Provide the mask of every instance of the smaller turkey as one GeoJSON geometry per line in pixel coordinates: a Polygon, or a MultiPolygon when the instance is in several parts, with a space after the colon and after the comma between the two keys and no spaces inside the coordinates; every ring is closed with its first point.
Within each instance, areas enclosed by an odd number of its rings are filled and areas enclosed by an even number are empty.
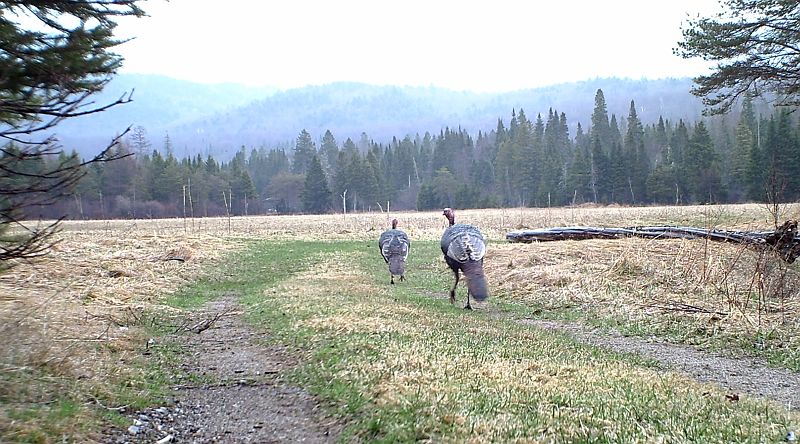
{"type": "Polygon", "coordinates": [[[455,282],[449,293],[451,305],[455,302],[455,293],[459,280],[459,272],[463,272],[465,278],[467,282],[467,302],[464,308],[471,309],[470,296],[478,301],[484,301],[489,295],[488,288],[483,268],[483,260],[486,250],[485,240],[479,229],[472,225],[464,224],[455,224],[455,212],[450,208],[444,208],[443,215],[448,219],[449,225],[441,239],[441,248],[446,262],[455,275],[455,282]]]}
{"type": "Polygon", "coordinates": [[[410,241],[407,235],[404,231],[397,229],[398,222],[397,219],[392,219],[392,229],[384,231],[380,236],[378,244],[381,254],[388,265],[391,278],[390,284],[394,284],[394,276],[400,276],[400,281],[404,281],[405,265],[410,249],[410,241]]]}

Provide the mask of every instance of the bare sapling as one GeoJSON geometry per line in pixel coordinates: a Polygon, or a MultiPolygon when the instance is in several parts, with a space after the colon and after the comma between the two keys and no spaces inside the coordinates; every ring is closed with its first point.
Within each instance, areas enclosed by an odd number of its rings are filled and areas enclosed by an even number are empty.
{"type": "Polygon", "coordinates": [[[781,217],[785,213],[787,205],[783,198],[786,186],[786,180],[782,178],[778,177],[777,173],[773,170],[770,175],[765,191],[765,202],[764,204],[771,217],[771,220],[776,230],[779,226],[781,217]]]}
{"type": "Polygon", "coordinates": [[[342,212],[343,218],[346,216],[346,211],[347,207],[346,202],[347,189],[345,189],[341,195],[342,199],[342,203],[343,213],[342,212]]]}
{"type": "Polygon", "coordinates": [[[222,194],[225,207],[226,211],[226,215],[228,223],[228,233],[230,236],[231,232],[231,201],[228,197],[224,191],[222,191],[222,194]]]}
{"type": "Polygon", "coordinates": [[[184,234],[188,233],[187,232],[187,200],[186,185],[182,185],[183,199],[183,224],[184,234]]]}
{"type": "Polygon", "coordinates": [[[191,187],[191,178],[188,178],[188,183],[187,187],[188,191],[189,203],[190,216],[193,230],[195,229],[195,220],[194,216],[193,203],[191,187]]]}

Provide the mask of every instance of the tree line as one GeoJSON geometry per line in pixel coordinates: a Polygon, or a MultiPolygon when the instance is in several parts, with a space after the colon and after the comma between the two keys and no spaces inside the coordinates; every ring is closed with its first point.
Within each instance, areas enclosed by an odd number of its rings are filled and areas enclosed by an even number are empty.
{"type": "MultiPolygon", "coordinates": [[[[444,128],[439,134],[409,135],[386,144],[374,142],[364,133],[357,142],[348,138],[340,144],[329,130],[317,142],[307,130],[301,130],[292,149],[242,147],[228,162],[198,155],[178,159],[167,135],[159,149],[154,149],[144,128],[138,126],[114,148],[115,161],[87,164],[84,176],[71,196],[61,198],[56,204],[41,207],[36,216],[45,218],[67,213],[71,218],[134,218],[265,214],[270,213],[368,211],[389,205],[395,209],[465,208],[580,205],[585,203],[637,205],[715,203],[753,201],[796,200],[800,191],[800,130],[796,116],[784,107],[757,113],[752,100],[746,96],[737,115],[717,116],[693,122],[663,120],[645,124],[639,120],[633,100],[625,119],[607,113],[603,91],[598,89],[588,129],[578,123],[571,135],[567,116],[553,109],[530,119],[523,109],[513,110],[508,124],[499,118],[495,130],[473,136],[464,128],[444,128]]],[[[19,168],[32,174],[52,168],[48,163],[81,163],[76,154],[61,154],[56,158],[38,158],[19,168]]],[[[18,152],[11,148],[3,156],[13,156],[18,152]]]]}

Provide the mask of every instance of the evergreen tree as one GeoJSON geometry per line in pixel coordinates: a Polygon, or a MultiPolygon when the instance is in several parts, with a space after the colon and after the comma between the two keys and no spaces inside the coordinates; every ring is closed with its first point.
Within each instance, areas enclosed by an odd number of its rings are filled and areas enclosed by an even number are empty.
{"type": "Polygon", "coordinates": [[[433,156],[433,165],[434,170],[439,170],[445,168],[460,177],[465,177],[468,173],[473,157],[473,147],[471,138],[462,130],[452,130],[446,127],[440,134],[436,140],[433,156]]]}
{"type": "Polygon", "coordinates": [[[676,194],[677,190],[675,172],[674,166],[662,161],[657,164],[647,179],[647,184],[648,194],[652,202],[663,204],[672,204],[677,203],[677,198],[676,194]]]}
{"type": "Polygon", "coordinates": [[[444,207],[440,202],[431,184],[424,183],[421,187],[418,195],[417,202],[417,210],[422,211],[437,209],[444,207]]]}
{"type": "Polygon", "coordinates": [[[575,151],[575,156],[568,170],[566,181],[566,192],[572,191],[571,203],[580,203],[592,201],[593,198],[591,190],[591,156],[587,147],[578,147],[575,151]]]}
{"type": "Polygon", "coordinates": [[[487,194],[493,192],[495,180],[494,169],[489,159],[483,159],[474,161],[470,176],[470,181],[480,187],[487,194]]]}
{"type": "Polygon", "coordinates": [[[576,125],[576,135],[574,140],[574,144],[576,149],[583,149],[585,153],[589,151],[591,147],[591,138],[588,134],[584,132],[583,127],[579,121],[576,125]]]}
{"type": "Polygon", "coordinates": [[[415,162],[413,154],[414,152],[414,144],[410,137],[406,136],[403,140],[399,142],[395,149],[392,163],[388,170],[391,174],[391,187],[396,190],[409,188],[411,184],[417,182],[417,173],[414,166],[415,162]]]}
{"type": "Polygon", "coordinates": [[[292,172],[299,174],[305,174],[308,170],[310,162],[313,156],[316,155],[316,147],[310,134],[304,129],[303,129],[297,138],[294,150],[294,155],[292,167],[292,172]]]}
{"type": "Polygon", "coordinates": [[[267,155],[265,169],[262,173],[269,178],[281,172],[286,172],[290,171],[290,163],[288,157],[284,149],[275,149],[270,151],[267,155]]]}
{"type": "Polygon", "coordinates": [[[638,202],[644,202],[646,197],[646,181],[649,174],[649,160],[647,157],[644,144],[644,132],[642,124],[638,117],[634,101],[631,101],[627,123],[627,129],[624,141],[624,147],[623,154],[626,160],[627,180],[631,195],[630,202],[634,204],[638,202]]]}
{"type": "Polygon", "coordinates": [[[460,183],[452,173],[447,168],[443,168],[436,171],[432,184],[433,192],[436,197],[440,207],[455,207],[456,196],[460,183]]]}
{"type": "Polygon", "coordinates": [[[458,183],[454,198],[454,205],[458,208],[476,208],[480,207],[481,195],[480,189],[475,184],[468,182],[462,182],[458,183]]]}
{"type": "Polygon", "coordinates": [[[610,202],[623,203],[631,201],[631,192],[629,182],[628,163],[625,157],[624,152],[620,143],[613,142],[608,158],[607,182],[610,202]]]}
{"type": "Polygon", "coordinates": [[[560,134],[561,130],[560,119],[557,112],[549,110],[548,120],[544,130],[544,139],[542,156],[541,161],[541,171],[540,184],[538,188],[537,200],[539,205],[548,206],[560,205],[563,201],[564,197],[564,177],[562,152],[565,148],[559,145],[564,143],[560,134]]]}
{"type": "Polygon", "coordinates": [[[800,197],[800,180],[798,180],[798,170],[800,170],[800,148],[796,134],[792,128],[789,111],[782,109],[770,118],[762,155],[764,168],[764,174],[761,184],[762,196],[767,202],[776,203],[792,201],[800,197]]]}
{"type": "Polygon", "coordinates": [[[263,172],[266,170],[267,158],[266,148],[262,148],[258,149],[252,149],[246,163],[246,170],[250,177],[257,193],[263,192],[269,184],[269,179],[263,172]]]}
{"type": "Polygon", "coordinates": [[[334,179],[334,189],[337,195],[341,195],[346,189],[348,206],[355,211],[360,207],[364,209],[382,198],[381,194],[380,185],[375,168],[378,162],[373,152],[372,159],[363,159],[356,148],[341,151],[337,163],[337,169],[334,179]]]}
{"type": "Polygon", "coordinates": [[[326,130],[321,142],[320,153],[323,157],[324,161],[323,163],[327,172],[330,174],[336,169],[339,149],[335,138],[330,130],[326,130]]]}
{"type": "Polygon", "coordinates": [[[665,151],[669,148],[669,140],[666,125],[664,121],[663,117],[659,116],[659,120],[656,127],[654,136],[655,154],[659,155],[659,159],[663,160],[665,151]]]}
{"type": "Polygon", "coordinates": [[[308,213],[326,213],[330,208],[331,194],[324,171],[317,155],[314,155],[311,159],[308,171],[301,196],[303,204],[304,211],[308,213]]]}
{"type": "Polygon", "coordinates": [[[748,94],[767,94],[776,97],[779,105],[794,106],[800,105],[800,65],[798,61],[798,48],[800,44],[800,4],[793,0],[725,0],[720,2],[724,11],[712,17],[690,20],[688,26],[682,30],[683,38],[675,52],[685,58],[699,58],[715,62],[712,74],[699,76],[695,80],[696,85],[692,92],[702,98],[712,114],[724,114],[734,105],[739,97],[748,94]]]}
{"type": "Polygon", "coordinates": [[[717,160],[712,140],[704,122],[700,120],[696,125],[690,139],[688,148],[685,154],[685,168],[687,192],[692,201],[703,203],[715,202],[722,198],[720,194],[720,187],[721,183],[719,171],[712,167],[717,160]]]}
{"type": "Polygon", "coordinates": [[[595,96],[595,106],[591,118],[591,122],[590,135],[593,140],[596,136],[600,149],[606,154],[610,149],[612,139],[606,102],[603,91],[598,89],[595,96]]]}
{"type": "Polygon", "coordinates": [[[687,126],[681,118],[678,124],[670,139],[670,149],[668,153],[667,163],[673,166],[676,180],[677,196],[676,202],[684,202],[685,196],[687,192],[687,168],[686,153],[689,148],[689,140],[690,138],[687,126]]]}
{"type": "Polygon", "coordinates": [[[607,202],[610,194],[610,183],[609,179],[610,173],[610,162],[607,155],[603,151],[599,133],[592,134],[591,157],[591,166],[590,189],[592,196],[593,202],[607,202]]]}
{"type": "Polygon", "coordinates": [[[111,151],[115,157],[119,157],[119,160],[101,165],[100,170],[102,171],[101,180],[101,186],[105,195],[109,197],[116,196],[122,196],[131,197],[133,189],[134,175],[136,173],[134,157],[129,156],[130,152],[125,144],[120,144],[111,151]]]}
{"type": "Polygon", "coordinates": [[[173,157],[174,159],[174,148],[168,133],[165,133],[164,139],[163,142],[163,148],[164,146],[163,152],[164,156],[169,157],[173,157]]]}
{"type": "Polygon", "coordinates": [[[747,191],[751,186],[750,184],[751,158],[754,147],[754,133],[750,121],[752,110],[752,103],[749,97],[746,97],[743,105],[743,109],[738,123],[735,130],[735,137],[730,166],[730,173],[731,181],[730,188],[735,199],[741,198],[747,195],[747,191]],[[745,111],[750,107],[750,112],[745,111]]]}
{"type": "Polygon", "coordinates": [[[434,145],[433,139],[430,133],[426,132],[422,140],[418,157],[416,160],[417,166],[423,181],[430,180],[432,177],[433,144],[434,145]]]}
{"type": "Polygon", "coordinates": [[[622,147],[623,141],[620,129],[617,120],[616,115],[612,113],[610,120],[609,126],[610,130],[610,146],[613,146],[613,144],[618,144],[622,147]]]}
{"type": "Polygon", "coordinates": [[[511,204],[517,194],[515,190],[515,179],[513,173],[515,171],[513,157],[513,144],[511,140],[507,138],[499,143],[498,145],[495,169],[499,186],[501,190],[502,202],[506,205],[511,204]]]}
{"type": "Polygon", "coordinates": [[[231,175],[229,182],[229,197],[231,200],[230,205],[234,214],[246,215],[250,214],[250,206],[258,202],[258,194],[252,179],[246,169],[237,165],[232,168],[231,175]]]}
{"type": "MultiPolygon", "coordinates": [[[[112,149],[124,134],[116,138],[108,137],[112,142],[97,155],[88,161],[77,163],[69,156],[61,157],[65,164],[45,161],[59,158],[60,149],[51,135],[53,129],[65,119],[98,112],[129,101],[128,96],[111,103],[94,107],[91,98],[108,84],[122,63],[122,58],[112,51],[122,42],[113,37],[117,19],[124,16],[142,17],[144,13],[135,0],[118,0],[112,7],[101,1],[76,0],[68,2],[48,2],[26,1],[3,2],[0,12],[0,142],[0,261],[6,267],[12,260],[41,256],[50,249],[52,236],[58,231],[59,221],[40,227],[29,227],[24,221],[29,210],[53,205],[65,197],[71,197],[79,180],[87,171],[85,166],[114,159],[112,149]],[[46,166],[32,175],[26,172],[25,167],[46,166]],[[8,234],[10,226],[19,226],[19,233],[8,234]]],[[[65,215],[59,213],[57,220],[65,215]]]]}
{"type": "Polygon", "coordinates": [[[360,193],[365,202],[368,206],[391,197],[386,195],[384,176],[377,153],[381,152],[380,147],[376,146],[373,150],[372,147],[365,157],[363,164],[365,168],[362,172],[362,178],[361,180],[362,186],[360,193]]]}
{"type": "Polygon", "coordinates": [[[511,162],[509,166],[510,175],[515,180],[518,202],[523,205],[533,205],[540,180],[542,149],[542,139],[540,131],[543,126],[541,116],[538,116],[536,124],[532,125],[525,114],[521,108],[515,121],[515,128],[513,132],[513,138],[510,142],[511,162]]]}
{"type": "Polygon", "coordinates": [[[352,139],[348,138],[347,138],[343,145],[342,149],[341,151],[348,155],[350,155],[353,153],[358,153],[358,149],[352,139]]]}
{"type": "Polygon", "coordinates": [[[183,186],[186,182],[184,173],[178,161],[171,153],[164,160],[162,173],[154,178],[154,198],[168,205],[175,214],[181,214],[177,209],[181,207],[183,186]]]}

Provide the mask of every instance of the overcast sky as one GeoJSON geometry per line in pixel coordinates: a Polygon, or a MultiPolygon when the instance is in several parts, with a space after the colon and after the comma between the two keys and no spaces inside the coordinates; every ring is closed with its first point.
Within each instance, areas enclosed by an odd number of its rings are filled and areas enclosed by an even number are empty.
{"type": "Polygon", "coordinates": [[[656,78],[693,76],[706,72],[709,65],[701,61],[680,59],[671,52],[681,38],[680,28],[689,17],[708,16],[719,8],[716,0],[548,0],[544,1],[356,0],[227,0],[223,2],[208,0],[152,0],[142,3],[150,17],[121,21],[116,35],[136,37],[116,50],[126,59],[122,72],[159,74],[204,83],[230,82],[288,88],[339,81],[352,81],[383,85],[435,86],[483,92],[505,91],[601,77],[656,78]]]}

